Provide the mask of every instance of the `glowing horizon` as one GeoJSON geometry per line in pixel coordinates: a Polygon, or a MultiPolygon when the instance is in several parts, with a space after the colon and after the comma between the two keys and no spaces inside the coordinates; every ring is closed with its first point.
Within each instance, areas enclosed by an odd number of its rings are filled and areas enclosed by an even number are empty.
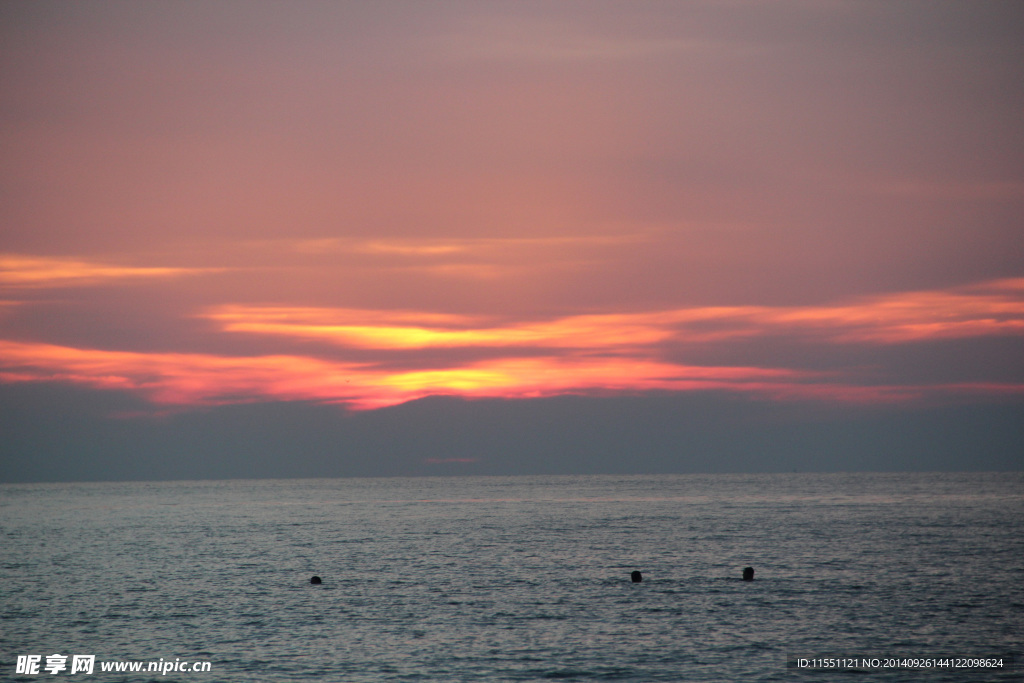
{"type": "MultiPolygon", "coordinates": [[[[393,435],[412,434],[381,409],[432,396],[494,401],[493,415],[528,414],[537,398],[585,396],[564,434],[602,415],[641,409],[661,420],[651,434],[676,434],[674,406],[706,406],[716,419],[735,408],[806,426],[807,415],[870,416],[869,431],[936,407],[967,406],[993,423],[1009,424],[1024,402],[1024,152],[1017,85],[1024,79],[1019,32],[1024,10],[1014,3],[902,4],[775,2],[742,4],[637,2],[539,3],[393,2],[83,3],[0,3],[1,120],[0,385],[28,457],[62,406],[88,406],[92,426],[113,430],[101,406],[127,406],[139,417],[167,412],[212,416],[206,433],[224,434],[231,419],[213,406],[268,404],[267,421],[314,415],[323,435],[344,427],[347,409],[393,435]]],[[[469,406],[451,401],[417,406],[445,421],[469,406]]],[[[479,454],[440,449],[430,456],[454,464],[479,454]]],[[[154,425],[127,420],[115,427],[139,435],[154,425]]]]}
{"type": "Polygon", "coordinates": [[[496,322],[485,317],[436,312],[241,305],[222,305],[197,315],[219,325],[219,332],[282,340],[281,353],[254,356],[195,353],[119,351],[0,339],[0,380],[66,382],[138,393],[157,404],[195,405],[274,400],[297,400],[344,404],[356,409],[381,408],[432,395],[520,399],[570,394],[607,394],[655,391],[726,391],[751,394],[770,400],[810,399],[860,403],[886,403],[948,393],[1007,395],[1020,393],[1024,384],[1009,382],[974,382],[895,385],[844,367],[826,371],[744,364],[700,365],[671,359],[688,348],[786,335],[793,344],[898,345],[937,339],[1024,336],[1024,279],[1002,279],[949,290],[908,292],[811,307],[701,307],[634,313],[578,315],[544,321],[496,322]],[[311,339],[359,351],[361,356],[346,361],[335,353],[283,350],[311,339]],[[447,356],[418,358],[415,353],[433,349],[445,351],[447,356]]]}

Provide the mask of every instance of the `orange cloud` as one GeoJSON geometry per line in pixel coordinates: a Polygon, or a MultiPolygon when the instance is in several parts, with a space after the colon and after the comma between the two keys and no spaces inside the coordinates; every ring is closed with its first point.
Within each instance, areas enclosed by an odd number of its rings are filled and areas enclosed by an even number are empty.
{"type": "Polygon", "coordinates": [[[844,376],[756,366],[695,366],[669,360],[669,348],[735,339],[784,334],[820,342],[882,344],[989,335],[1024,335],[1024,280],[1000,280],[953,291],[914,292],[869,298],[833,306],[801,307],[706,307],[637,313],[612,313],[570,316],[544,321],[501,321],[488,317],[424,312],[271,306],[222,306],[204,313],[225,331],[323,341],[360,351],[361,363],[294,353],[258,356],[113,351],[0,340],[0,381],[62,381],[141,393],[155,403],[184,405],[276,400],[296,400],[344,403],[361,410],[389,406],[431,395],[472,397],[529,398],[568,394],[599,394],[653,391],[733,391],[781,400],[816,399],[866,403],[914,400],[935,393],[1000,395],[1021,393],[1022,386],[1010,383],[971,383],[923,386],[875,385],[844,376]],[[426,349],[462,350],[457,354],[430,354],[429,362],[411,352],[426,349]]]}
{"type": "Polygon", "coordinates": [[[817,399],[861,403],[902,401],[920,397],[929,392],[1024,393],[1024,386],[1004,384],[921,387],[844,385],[819,374],[774,368],[722,366],[692,366],[632,357],[576,355],[492,359],[460,365],[412,370],[391,370],[371,364],[349,363],[292,355],[233,357],[204,354],[148,353],[84,349],[46,344],[0,341],[0,382],[57,381],[140,393],[156,404],[205,405],[275,400],[343,403],[360,410],[390,406],[431,395],[449,395],[470,398],[533,398],[567,394],[604,394],[652,391],[731,391],[784,400],[817,399]]]}
{"type": "Polygon", "coordinates": [[[7,369],[3,377],[8,381],[60,381],[84,384],[101,388],[133,390],[143,394],[156,403],[179,404],[237,403],[275,398],[282,400],[344,400],[358,395],[358,385],[350,387],[351,379],[361,377],[361,366],[295,356],[277,355],[254,357],[234,357],[203,354],[151,353],[86,349],[46,344],[2,341],[0,345],[0,365],[7,369]]]}
{"type": "Polygon", "coordinates": [[[836,343],[892,344],[933,339],[987,336],[1024,335],[1024,279],[1008,279],[958,291],[930,291],[895,294],[830,306],[796,307],[701,307],[639,313],[616,313],[570,316],[548,321],[501,324],[479,317],[410,312],[388,312],[342,309],[241,306],[221,306],[204,315],[220,323],[223,331],[323,340],[347,347],[367,349],[407,349],[471,347],[525,347],[551,349],[615,350],[666,343],[707,343],[737,338],[790,334],[836,343]]]}
{"type": "Polygon", "coordinates": [[[767,324],[808,329],[840,342],[898,343],[936,339],[989,336],[1024,335],[1024,278],[995,281],[959,291],[928,291],[903,293],[874,298],[847,305],[775,310],[754,317],[767,324]]]}
{"type": "Polygon", "coordinates": [[[411,349],[437,347],[521,347],[611,349],[652,344],[670,337],[672,333],[664,323],[673,321],[670,314],[615,314],[574,316],[546,322],[488,325],[488,321],[479,317],[402,312],[393,313],[350,309],[226,306],[212,311],[205,316],[221,323],[223,331],[253,333],[327,340],[344,346],[373,349],[411,349]]]}
{"type": "Polygon", "coordinates": [[[797,384],[812,376],[792,370],[750,367],[714,367],[692,366],[624,357],[559,356],[493,359],[461,365],[413,370],[391,370],[370,364],[347,363],[293,355],[231,357],[202,354],[147,353],[85,349],[45,344],[0,341],[0,381],[59,381],[141,393],[154,403],[196,405],[275,400],[302,400],[345,403],[363,409],[384,407],[431,395],[474,397],[528,398],[573,393],[604,393],[658,390],[681,391],[714,389],[787,395],[799,394],[797,384]]]}
{"type": "Polygon", "coordinates": [[[1024,336],[1024,278],[993,281],[964,289],[910,292],[866,298],[847,303],[822,306],[787,307],[732,307],[696,308],[673,311],[668,314],[678,325],[678,340],[704,342],[779,334],[791,334],[817,341],[844,343],[893,344],[941,339],[989,336],[1024,336]]]}
{"type": "Polygon", "coordinates": [[[75,259],[37,257],[15,254],[0,254],[0,285],[35,288],[50,287],[91,285],[106,281],[131,278],[169,277],[207,271],[211,269],[156,267],[132,267],[109,265],[75,259]]]}

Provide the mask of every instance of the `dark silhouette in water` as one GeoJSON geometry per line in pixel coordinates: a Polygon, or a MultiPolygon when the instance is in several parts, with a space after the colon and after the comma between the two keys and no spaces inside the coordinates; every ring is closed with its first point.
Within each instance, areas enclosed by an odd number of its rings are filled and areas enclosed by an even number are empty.
{"type": "Polygon", "coordinates": [[[631,574],[631,581],[634,583],[638,583],[642,581],[642,575],[640,571],[634,570],[631,574]]]}
{"type": "Polygon", "coordinates": [[[310,584],[318,585],[322,583],[321,577],[314,575],[310,580],[310,584]]]}
{"type": "Polygon", "coordinates": [[[743,569],[743,577],[742,577],[744,581],[754,581],[754,569],[751,567],[747,567],[743,569]]]}

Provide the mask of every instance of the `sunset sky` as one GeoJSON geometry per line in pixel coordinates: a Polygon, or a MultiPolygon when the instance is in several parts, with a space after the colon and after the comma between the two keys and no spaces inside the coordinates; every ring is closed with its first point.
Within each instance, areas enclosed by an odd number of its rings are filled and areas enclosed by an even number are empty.
{"type": "Polygon", "coordinates": [[[1024,460],[1024,4],[1016,2],[600,2],[421,2],[0,2],[0,481],[489,473],[973,469],[1021,469],[1024,460]]]}

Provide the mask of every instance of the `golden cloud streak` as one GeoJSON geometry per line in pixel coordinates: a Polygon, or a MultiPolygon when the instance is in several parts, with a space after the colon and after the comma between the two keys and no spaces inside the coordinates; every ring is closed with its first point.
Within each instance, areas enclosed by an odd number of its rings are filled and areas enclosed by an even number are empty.
{"type": "Polygon", "coordinates": [[[344,253],[394,255],[429,259],[454,255],[479,255],[510,257],[510,252],[564,251],[568,249],[617,247],[650,239],[650,234],[641,232],[609,235],[560,235],[533,237],[397,238],[358,239],[354,238],[333,238],[286,240],[282,242],[261,243],[276,249],[285,248],[302,254],[329,254],[344,253]]]}
{"type": "Polygon", "coordinates": [[[450,395],[471,398],[532,398],[568,394],[601,394],[658,390],[671,391],[723,390],[789,398],[832,395],[841,400],[890,400],[891,389],[855,388],[808,383],[816,375],[775,368],[690,366],[628,357],[560,356],[492,359],[459,366],[410,370],[390,370],[368,364],[347,363],[292,355],[229,357],[204,354],[150,353],[88,349],[37,343],[0,341],[0,381],[47,381],[75,383],[105,389],[139,392],[156,404],[207,405],[275,400],[345,403],[356,409],[381,408],[432,395],[450,395]]]}
{"type": "Polygon", "coordinates": [[[671,336],[671,331],[658,326],[657,322],[672,321],[663,314],[575,316],[548,322],[486,327],[486,321],[478,317],[398,312],[392,314],[351,309],[325,309],[229,306],[216,309],[205,316],[221,323],[223,331],[243,332],[325,340],[351,347],[374,349],[411,349],[437,347],[528,347],[610,349],[653,344],[671,336]]]}
{"type": "Polygon", "coordinates": [[[91,285],[106,281],[130,278],[142,278],[169,277],[210,271],[210,269],[159,267],[130,267],[109,265],[74,259],[36,257],[14,254],[0,254],[0,285],[29,288],[36,288],[91,285]]]}
{"type": "Polygon", "coordinates": [[[786,334],[836,343],[892,344],[939,339],[990,336],[1024,335],[1024,278],[997,281],[962,291],[930,291],[895,294],[831,306],[803,307],[704,307],[626,314],[617,313],[571,316],[549,321],[491,325],[484,318],[411,312],[388,312],[339,309],[244,306],[224,306],[211,310],[205,316],[220,323],[224,331],[322,340],[348,347],[367,349],[405,349],[473,347],[523,347],[604,351],[667,343],[706,343],[738,338],[786,334]]]}
{"type": "Polygon", "coordinates": [[[799,328],[816,331],[839,342],[899,343],[917,341],[986,336],[1008,336],[1024,335],[1024,278],[995,281],[960,291],[924,291],[890,295],[843,306],[794,309],[766,310],[754,315],[754,319],[769,325],[799,328]]]}
{"type": "Polygon", "coordinates": [[[205,354],[151,353],[86,349],[46,344],[2,341],[0,345],[0,364],[8,369],[7,380],[59,381],[86,384],[94,387],[138,391],[157,403],[180,404],[214,404],[266,400],[271,397],[283,400],[342,400],[355,395],[354,388],[347,388],[352,377],[358,377],[363,369],[358,365],[324,361],[312,358],[282,355],[251,357],[230,357],[205,354]]]}
{"type": "Polygon", "coordinates": [[[825,400],[858,403],[906,401],[931,393],[1024,394],[1024,386],[1009,384],[968,384],[925,387],[848,385],[821,381],[822,375],[775,368],[692,366],[643,359],[619,357],[562,356],[492,359],[455,367],[397,371],[366,364],[348,363],[291,355],[229,357],[204,354],[148,353],[84,349],[46,344],[0,341],[0,382],[46,381],[76,383],[102,389],[125,390],[142,394],[154,403],[169,405],[210,405],[267,401],[308,401],[346,404],[355,409],[372,409],[395,405],[431,395],[448,395],[469,398],[534,398],[568,394],[613,394],[652,391],[728,391],[784,400],[825,400]]]}
{"type": "Polygon", "coordinates": [[[486,317],[409,311],[370,311],[355,309],[235,306],[220,307],[205,314],[227,331],[318,340],[378,353],[427,349],[491,349],[487,359],[442,361],[397,368],[380,364],[388,355],[360,363],[298,355],[232,356],[97,350],[37,343],[0,341],[0,381],[59,381],[141,393],[155,403],[193,405],[276,400],[299,400],[347,404],[360,410],[388,406],[431,395],[450,395],[471,398],[527,398],[572,394],[723,390],[785,400],[814,399],[872,403],[910,400],[938,392],[996,395],[1024,393],[1022,385],[991,383],[921,386],[881,386],[847,383],[839,377],[780,368],[687,365],[665,360],[665,346],[782,334],[820,342],[885,344],[975,336],[1024,334],[1024,282],[1024,278],[997,281],[955,291],[915,292],[870,298],[831,307],[706,307],[641,313],[580,315],[539,322],[498,323],[486,317]]]}

